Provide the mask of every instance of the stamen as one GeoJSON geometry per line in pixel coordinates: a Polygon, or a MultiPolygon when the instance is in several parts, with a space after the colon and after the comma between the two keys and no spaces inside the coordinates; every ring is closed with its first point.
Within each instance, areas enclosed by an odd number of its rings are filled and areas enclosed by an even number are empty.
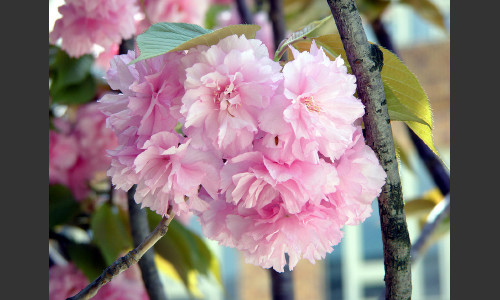
{"type": "Polygon", "coordinates": [[[313,97],[311,96],[307,97],[305,97],[300,99],[301,102],[306,105],[307,109],[312,112],[313,111],[318,113],[321,111],[321,107],[315,103],[313,97]]]}

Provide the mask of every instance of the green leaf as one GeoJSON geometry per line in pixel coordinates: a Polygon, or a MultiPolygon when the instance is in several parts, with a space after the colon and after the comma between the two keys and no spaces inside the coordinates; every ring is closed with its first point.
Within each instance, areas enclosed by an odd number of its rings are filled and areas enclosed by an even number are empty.
{"type": "Polygon", "coordinates": [[[91,282],[97,278],[103,271],[107,266],[105,261],[100,250],[96,246],[89,244],[79,243],[75,243],[71,242],[66,245],[66,250],[67,249],[70,260],[80,269],[89,280],[91,282]]]}
{"type": "Polygon", "coordinates": [[[381,16],[389,5],[390,4],[390,0],[357,0],[356,2],[359,13],[364,16],[364,17],[370,21],[372,21],[376,19],[381,17],[381,16]]]}
{"type": "Polygon", "coordinates": [[[438,27],[447,33],[447,29],[444,21],[444,17],[439,9],[432,1],[428,0],[402,0],[400,1],[402,4],[406,4],[413,8],[416,13],[421,17],[432,24],[438,27]]]}
{"type": "Polygon", "coordinates": [[[330,19],[333,18],[331,14],[321,20],[312,22],[307,25],[301,29],[292,33],[290,36],[282,41],[275,52],[274,61],[279,61],[280,59],[286,51],[287,46],[301,39],[313,31],[321,26],[330,19]]]}
{"type": "Polygon", "coordinates": [[[124,252],[133,248],[132,238],[122,217],[116,207],[112,207],[108,204],[104,202],[91,217],[90,228],[92,230],[94,243],[99,247],[104,257],[106,264],[110,265],[124,252]]]}
{"type": "Polygon", "coordinates": [[[53,85],[49,90],[49,94],[51,98],[53,103],[62,104],[81,104],[86,103],[90,101],[95,97],[97,84],[93,76],[89,74],[83,81],[76,84],[68,85],[60,87],[60,85],[53,85]]]}
{"type": "MultiPolygon", "coordinates": [[[[380,47],[384,57],[383,66],[381,75],[386,91],[386,98],[388,105],[389,115],[391,120],[395,120],[404,121],[429,147],[436,155],[439,155],[434,145],[432,135],[432,113],[427,95],[421,86],[416,77],[393,53],[382,47],[380,47]]],[[[339,34],[331,34],[314,38],[318,46],[322,46],[329,58],[333,60],[340,54],[343,58],[349,73],[352,73],[339,34]]],[[[310,49],[311,39],[294,43],[293,46],[300,51],[307,51],[310,49]]]]}
{"type": "Polygon", "coordinates": [[[169,52],[186,50],[199,45],[203,45],[210,46],[218,43],[221,39],[234,34],[240,35],[244,34],[248,38],[255,38],[256,33],[261,27],[257,25],[230,25],[214,31],[203,28],[197,25],[184,23],[169,23],[164,22],[154,24],[145,32],[137,37],[137,42],[140,52],[140,56],[128,64],[132,64],[142,60],[158,56],[169,52]]]}
{"type": "MultiPolygon", "coordinates": [[[[170,224],[167,234],[158,241],[154,246],[155,252],[173,265],[188,290],[191,283],[189,273],[195,271],[200,274],[207,276],[212,272],[220,283],[221,282],[220,271],[217,263],[214,263],[215,257],[201,238],[190,230],[185,227],[174,219],[170,224]]],[[[160,216],[148,209],[147,211],[150,228],[152,231],[161,220],[160,216]]]]}
{"type": "Polygon", "coordinates": [[[52,228],[57,225],[67,223],[75,217],[79,211],[79,204],[75,200],[70,190],[66,187],[58,184],[59,185],[49,185],[49,228],[52,228]]]}

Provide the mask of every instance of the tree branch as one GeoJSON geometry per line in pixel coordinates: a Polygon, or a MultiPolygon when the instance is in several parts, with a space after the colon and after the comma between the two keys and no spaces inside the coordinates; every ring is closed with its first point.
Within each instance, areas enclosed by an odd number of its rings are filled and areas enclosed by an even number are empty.
{"type": "MultiPolygon", "coordinates": [[[[154,252],[153,248],[150,248],[138,263],[141,270],[142,278],[149,297],[152,300],[166,300],[167,298],[163,288],[163,286],[158,273],[154,259],[154,252]]],[[[140,205],[135,202],[134,197],[136,186],[135,184],[128,192],[128,204],[130,220],[131,232],[133,238],[134,248],[140,245],[141,241],[145,240],[150,231],[146,211],[140,207],[140,205]]]]}
{"type": "Polygon", "coordinates": [[[172,208],[170,207],[167,212],[167,216],[164,216],[158,225],[139,246],[129,252],[124,256],[119,258],[111,265],[106,268],[100,276],[76,295],[67,299],[71,300],[84,299],[89,299],[94,296],[95,296],[99,289],[106,284],[123,271],[127,269],[135,263],[137,263],[141,258],[159,239],[165,235],[168,230],[168,226],[173,218],[172,208]]]}
{"type": "Polygon", "coordinates": [[[357,81],[357,93],[365,107],[366,112],[363,118],[366,135],[366,142],[375,152],[387,175],[386,182],[378,199],[384,252],[385,283],[386,287],[385,291],[386,299],[411,299],[411,286],[410,241],[407,227],[399,173],[386,99],[380,72],[383,65],[383,53],[377,46],[368,43],[362,24],[361,19],[354,0],[327,0],[336,23],[350,65],[357,81]]]}

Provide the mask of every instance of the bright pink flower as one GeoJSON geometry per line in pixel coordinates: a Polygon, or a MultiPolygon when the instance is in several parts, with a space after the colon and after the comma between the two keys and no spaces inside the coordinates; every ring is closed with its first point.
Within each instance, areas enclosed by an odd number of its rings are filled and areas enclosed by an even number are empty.
{"type": "Polygon", "coordinates": [[[175,213],[180,212],[187,213],[189,209],[202,210],[207,207],[197,196],[200,184],[215,198],[219,188],[219,170],[222,166],[222,159],[211,152],[197,150],[190,146],[190,139],[179,145],[181,140],[178,134],[166,132],[161,132],[154,135],[143,146],[144,151],[134,160],[135,170],[139,177],[135,199],[139,203],[144,207],[149,207],[161,215],[165,215],[169,206],[172,205],[175,213]],[[185,197],[189,197],[187,203],[185,197]]]}
{"type": "MultiPolygon", "coordinates": [[[[145,300],[149,299],[140,276],[140,271],[137,264],[117,276],[110,282],[101,288],[92,299],[99,300],[107,300],[111,299],[120,300],[145,300]]],[[[75,295],[88,285],[89,281],[79,269],[78,270],[72,262],[65,265],[55,265],[49,268],[49,299],[52,300],[66,299],[75,295]]]]}
{"type": "Polygon", "coordinates": [[[271,203],[260,209],[252,208],[246,208],[226,202],[222,199],[214,200],[202,192],[199,196],[204,198],[210,205],[209,209],[200,214],[200,219],[204,236],[217,241],[222,245],[233,247],[243,252],[246,262],[266,268],[272,268],[281,273],[284,269],[286,252],[289,256],[289,269],[292,270],[300,258],[309,259],[313,264],[316,260],[322,259],[333,250],[332,246],[340,242],[342,235],[341,228],[347,219],[342,212],[333,205],[324,201],[319,205],[306,204],[298,214],[289,214],[283,206],[275,202],[271,203]]]}
{"type": "Polygon", "coordinates": [[[56,131],[49,130],[49,184],[54,184],[59,183],[67,186],[69,182],[68,177],[68,172],[76,163],[78,156],[78,146],[76,138],[73,136],[68,136],[54,132],[56,131]]]}
{"type": "Polygon", "coordinates": [[[279,64],[269,59],[266,47],[258,40],[252,39],[248,41],[244,35],[238,37],[234,35],[220,40],[218,44],[210,47],[200,46],[191,50],[183,60],[186,67],[185,95],[182,99],[183,105],[180,112],[186,117],[185,132],[193,141],[196,147],[205,148],[210,145],[222,152],[224,158],[233,157],[243,152],[251,150],[252,142],[258,130],[258,114],[268,106],[282,77],[279,64]]]}
{"type": "Polygon", "coordinates": [[[349,218],[347,225],[355,225],[359,224],[369,217],[372,211],[372,202],[380,193],[382,187],[385,183],[386,174],[375,154],[371,148],[366,145],[360,127],[355,134],[354,143],[339,160],[334,163],[337,169],[339,175],[340,181],[336,192],[328,197],[333,201],[339,204],[345,212],[349,218]]]}
{"type": "Polygon", "coordinates": [[[144,0],[144,4],[146,16],[139,22],[137,30],[137,34],[141,34],[149,28],[153,24],[161,22],[186,23],[189,23],[203,26],[205,15],[208,9],[210,2],[209,0],[144,0]]]}
{"type": "Polygon", "coordinates": [[[139,10],[136,0],[66,0],[64,5],[60,6],[58,10],[63,17],[57,20],[52,31],[49,36],[51,43],[56,43],[59,38],[62,38],[62,49],[66,51],[70,56],[77,57],[82,55],[91,53],[92,49],[95,44],[102,46],[105,49],[110,49],[113,44],[119,44],[122,39],[128,39],[135,33],[134,16],[139,10]]]}
{"type": "Polygon", "coordinates": [[[284,95],[290,102],[289,106],[284,109],[283,114],[285,121],[292,125],[296,138],[317,141],[320,153],[333,160],[338,159],[351,143],[354,132],[356,128],[353,123],[364,114],[364,107],[360,100],[356,99],[353,95],[356,88],[354,75],[349,75],[340,55],[335,61],[330,61],[322,49],[318,49],[314,41],[311,46],[310,52],[305,51],[300,53],[295,49],[291,47],[294,59],[286,64],[283,69],[284,81],[284,95]]]}

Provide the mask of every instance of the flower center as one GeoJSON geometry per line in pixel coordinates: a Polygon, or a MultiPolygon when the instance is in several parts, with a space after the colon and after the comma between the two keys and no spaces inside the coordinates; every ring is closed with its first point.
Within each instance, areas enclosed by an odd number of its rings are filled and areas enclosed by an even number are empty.
{"type": "Polygon", "coordinates": [[[312,95],[308,97],[304,97],[300,99],[300,102],[304,104],[307,108],[309,111],[318,113],[321,111],[321,107],[315,103],[315,102],[312,95]]]}
{"type": "Polygon", "coordinates": [[[220,87],[222,86],[217,85],[216,88],[213,93],[215,103],[220,104],[220,109],[222,110],[226,110],[228,114],[234,117],[234,115],[229,112],[229,108],[236,108],[234,107],[238,105],[237,104],[233,104],[228,101],[232,98],[232,94],[236,91],[236,89],[233,82],[231,80],[231,83],[224,88],[224,90],[220,87]]]}

